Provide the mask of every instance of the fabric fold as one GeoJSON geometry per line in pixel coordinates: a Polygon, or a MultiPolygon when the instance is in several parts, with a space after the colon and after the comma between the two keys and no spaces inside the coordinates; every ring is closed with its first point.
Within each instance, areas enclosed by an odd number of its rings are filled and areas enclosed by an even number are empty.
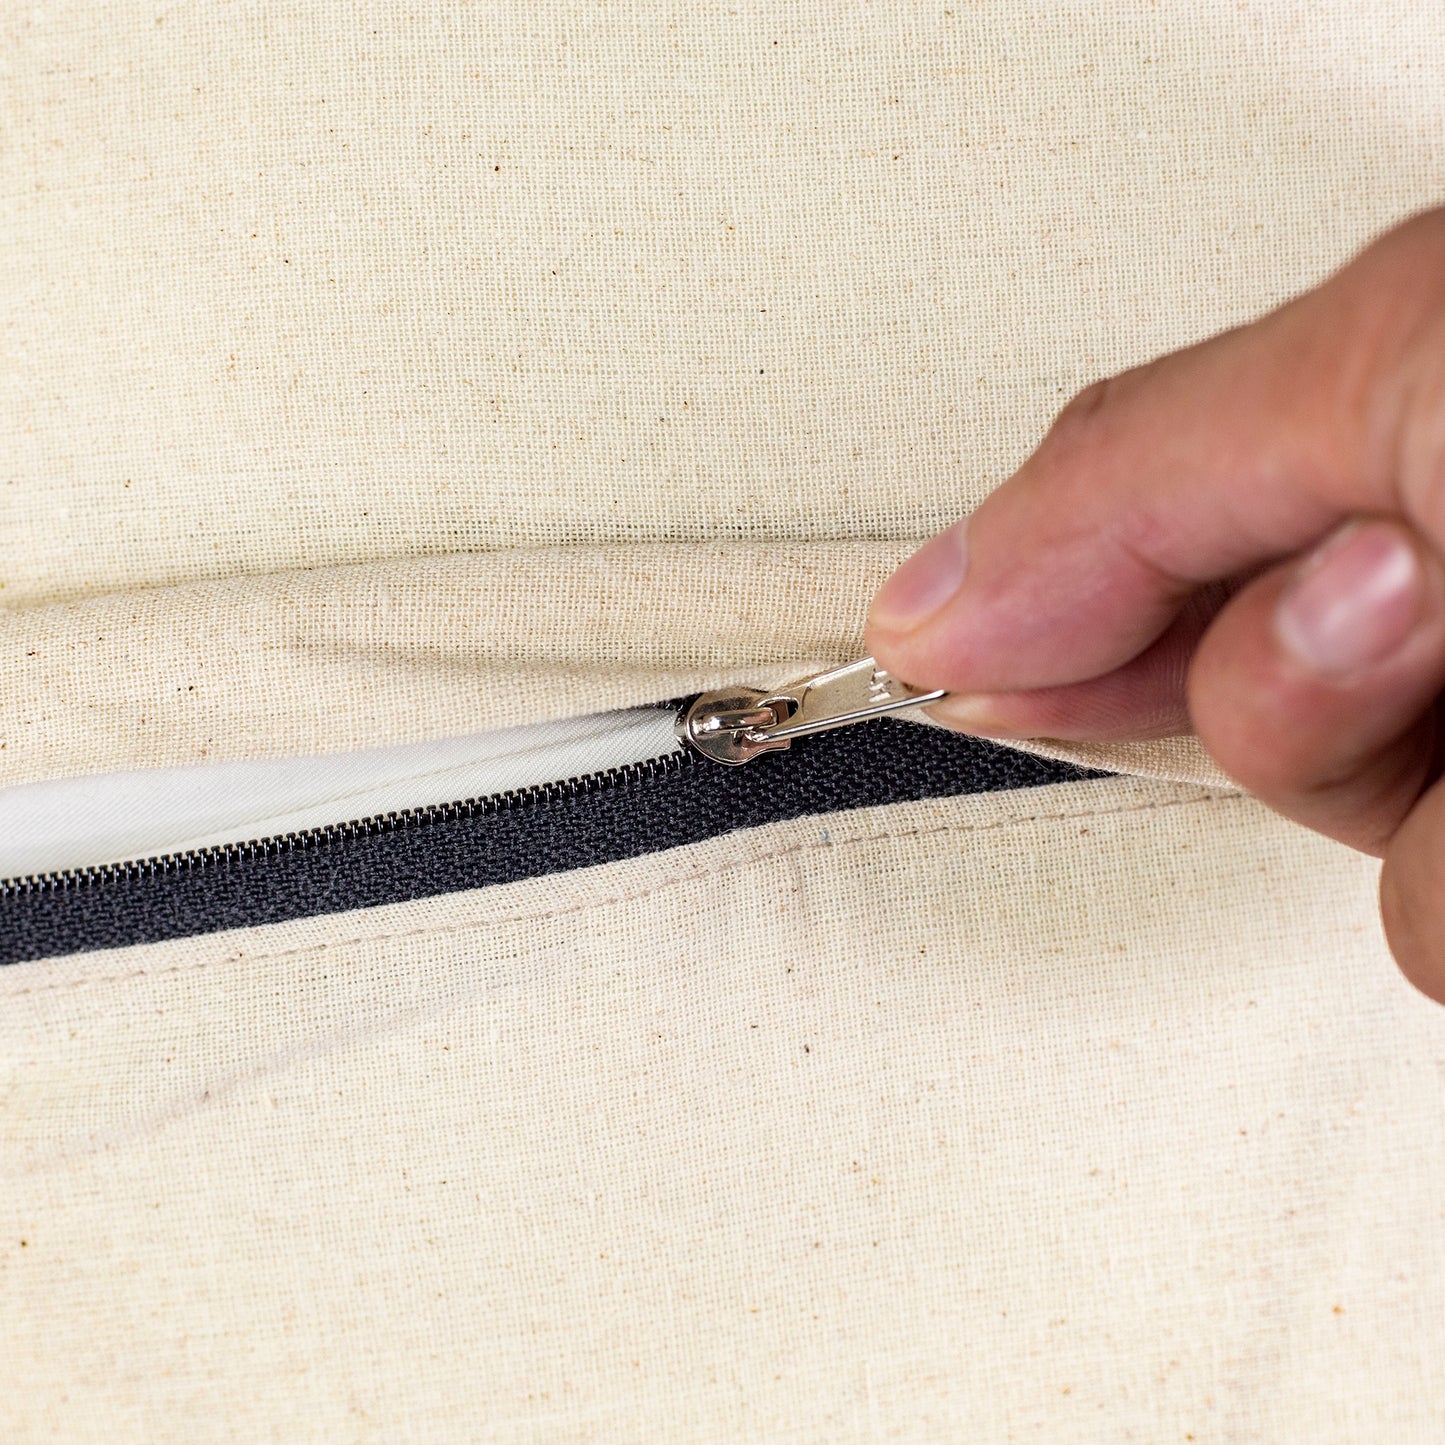
{"type": "MultiPolygon", "coordinates": [[[[666,700],[725,684],[774,685],[806,672],[861,657],[867,600],[914,542],[651,544],[517,550],[296,571],[155,589],[0,615],[0,785],[125,769],[338,752],[441,739],[666,700]]],[[[1033,742],[1022,749],[1116,771],[1222,786],[1225,781],[1191,738],[1097,747],[1033,742]]]]}

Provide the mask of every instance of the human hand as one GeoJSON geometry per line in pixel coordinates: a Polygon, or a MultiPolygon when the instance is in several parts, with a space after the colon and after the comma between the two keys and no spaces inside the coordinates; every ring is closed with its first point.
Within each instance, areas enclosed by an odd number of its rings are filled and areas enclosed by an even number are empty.
{"type": "Polygon", "coordinates": [[[993,737],[1126,740],[1194,733],[1227,774],[1280,814],[1382,859],[1381,905],[1386,937],[1405,975],[1426,994],[1445,1002],[1445,734],[1441,721],[1445,670],[1445,208],[1421,214],[1386,234],[1323,284],[1255,322],[1089,387],[1067,406],[1032,457],[968,517],[925,545],[880,588],[870,615],[867,647],[884,668],[916,686],[958,693],[928,710],[948,726],[993,737]]]}

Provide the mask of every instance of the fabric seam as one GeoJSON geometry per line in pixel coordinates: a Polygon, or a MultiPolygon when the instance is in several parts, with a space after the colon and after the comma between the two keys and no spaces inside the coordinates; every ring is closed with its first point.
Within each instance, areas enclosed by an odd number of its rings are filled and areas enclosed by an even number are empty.
{"type": "Polygon", "coordinates": [[[1208,792],[1192,798],[1162,800],[1116,808],[1060,813],[1036,813],[972,824],[949,823],[931,827],[875,832],[837,840],[811,839],[744,858],[724,859],[716,866],[696,869],[664,878],[649,887],[563,907],[487,919],[474,919],[401,931],[386,931],[263,953],[236,953],[188,964],[91,977],[0,992],[0,997],[16,997],[76,989],[107,983],[183,974],[242,962],[263,963],[352,947],[416,938],[458,934],[520,923],[538,922],[637,901],[677,886],[810,851],[909,838],[922,838],[951,833],[964,834],[987,832],[1036,823],[1109,817],[1247,798],[1245,793],[1208,792]]]}

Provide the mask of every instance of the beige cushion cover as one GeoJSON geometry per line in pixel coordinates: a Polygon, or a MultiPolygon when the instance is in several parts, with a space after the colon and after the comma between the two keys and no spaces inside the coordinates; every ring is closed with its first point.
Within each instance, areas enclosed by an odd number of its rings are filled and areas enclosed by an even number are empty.
{"type": "MultiPolygon", "coordinates": [[[[1445,194],[1445,16],[1418,3],[787,5],[119,3],[12,6],[0,37],[0,784],[118,768],[374,746],[640,702],[857,656],[868,593],[914,542],[971,507],[1018,464],[1063,399],[1086,381],[1249,317],[1329,272],[1381,226],[1445,194]]],[[[0,1433],[6,1440],[1437,1440],[1445,1430],[1445,1015],[1398,980],[1377,933],[1374,864],[1274,819],[1179,742],[1073,753],[1141,776],[803,819],[637,860],[409,905],[0,969],[0,1433]]]]}
{"type": "Polygon", "coordinates": [[[1273,819],[1252,801],[1174,784],[1122,779],[804,819],[633,862],[390,908],[0,972],[6,1071],[0,1310],[12,1439],[748,1439],[1433,1440],[1440,1438],[1445,1064],[1440,1013],[1388,967],[1372,929],[1373,864],[1273,819]]]}

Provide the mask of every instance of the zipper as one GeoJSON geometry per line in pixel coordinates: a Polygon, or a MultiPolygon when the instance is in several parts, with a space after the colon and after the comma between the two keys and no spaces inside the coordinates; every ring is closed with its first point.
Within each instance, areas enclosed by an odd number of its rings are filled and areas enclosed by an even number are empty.
{"type": "Polygon", "coordinates": [[[82,876],[104,865],[171,856],[225,857],[228,845],[251,846],[261,839],[298,839],[374,819],[405,817],[471,801],[524,795],[529,788],[605,774],[678,751],[672,704],[493,730],[468,737],[324,756],[228,762],[61,779],[0,791],[0,879],[82,876]]]}
{"type": "Polygon", "coordinates": [[[279,858],[305,850],[317,850],[406,830],[455,821],[483,819],[511,811],[572,801],[600,791],[675,774],[694,763],[696,755],[677,749],[666,755],[555,782],[542,783],[457,802],[422,807],[240,842],[206,846],[129,861],[85,866],[0,881],[0,900],[19,899],[32,895],[95,888],[110,883],[160,878],[210,866],[279,858]]]}
{"type": "Polygon", "coordinates": [[[887,716],[941,699],[945,692],[919,690],[893,677],[868,657],[861,661],[797,680],[770,693],[749,689],[727,689],[702,694],[681,714],[677,735],[703,755],[728,765],[744,764],[767,752],[788,748],[793,740],[887,716]]]}
{"type": "MultiPolygon", "coordinates": [[[[655,852],[743,828],[834,810],[1076,780],[1101,774],[938,729],[906,726],[891,716],[944,695],[909,688],[866,659],[773,689],[725,688],[668,704],[483,734],[447,746],[481,745],[531,781],[509,787],[286,830],[254,830],[247,837],[27,873],[0,883],[0,964],[179,937],[456,892],[655,852]],[[546,772],[561,758],[609,762],[559,778],[546,772]],[[826,735],[853,728],[859,741],[826,735]]],[[[429,787],[450,786],[459,773],[442,766],[419,775],[429,787]]],[[[207,774],[233,764],[123,776],[155,784],[160,772],[207,774]]],[[[371,792],[345,790],[327,805],[357,804],[371,792]]],[[[0,793],[0,840],[5,837],[6,793],[0,793]]],[[[421,786],[414,767],[401,786],[421,786]]],[[[85,780],[31,786],[58,789],[85,780]]],[[[399,783],[383,766],[386,788],[399,783]]]]}
{"type": "Polygon", "coordinates": [[[682,748],[726,765],[741,765],[803,737],[880,716],[942,696],[909,689],[866,660],[803,678],[770,692],[740,688],[716,690],[687,701],[500,730],[467,738],[313,758],[266,760],[66,779],[0,792],[0,879],[20,880],[9,886],[56,887],[62,880],[103,879],[114,869],[166,858],[189,867],[225,859],[229,848],[254,848],[261,839],[298,847],[310,836],[333,838],[346,828],[416,816],[432,817],[448,807],[478,806],[487,799],[525,799],[530,788],[595,787],[600,777],[623,779],[631,766],[655,762],[682,748]]]}

